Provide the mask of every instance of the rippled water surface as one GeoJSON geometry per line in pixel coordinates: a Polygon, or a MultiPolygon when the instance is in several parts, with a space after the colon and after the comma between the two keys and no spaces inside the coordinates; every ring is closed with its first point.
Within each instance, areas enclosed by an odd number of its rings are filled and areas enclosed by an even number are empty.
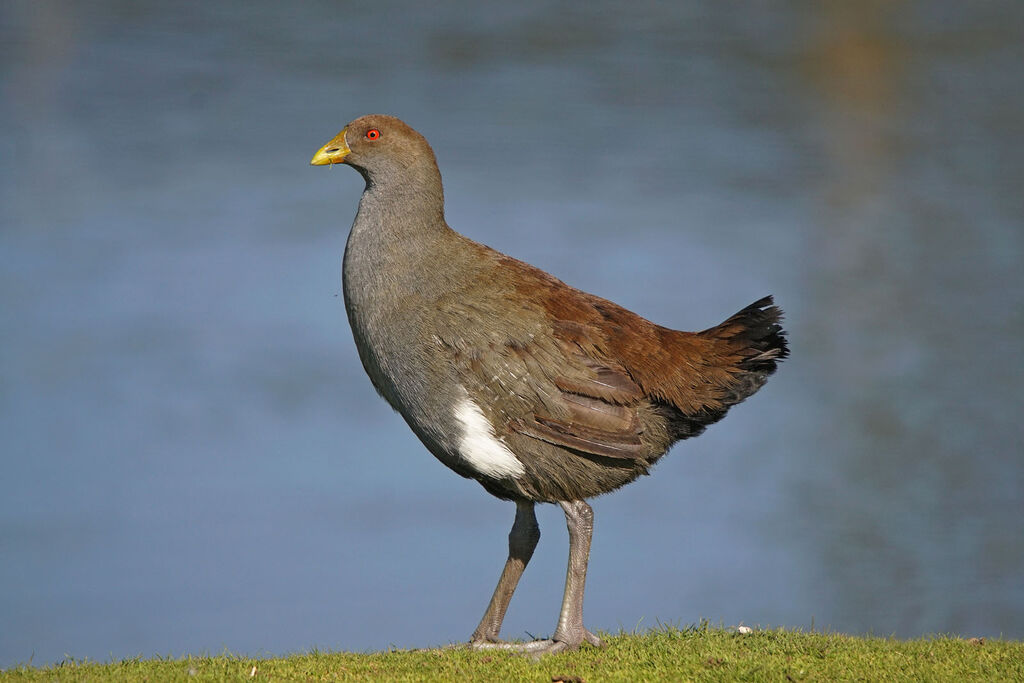
{"type": "MultiPolygon", "coordinates": [[[[373,391],[358,362],[340,298],[340,255],[363,183],[349,168],[309,168],[310,155],[350,119],[375,110],[400,115],[431,139],[445,176],[448,220],[456,229],[674,328],[703,329],[768,292],[786,309],[793,354],[764,390],[699,439],[681,444],[644,480],[599,500],[585,616],[591,629],[615,630],[664,622],[774,625],[908,636],[939,632],[1024,638],[1024,370],[1024,82],[1024,4],[912,2],[730,4],[699,2],[653,8],[615,3],[420,4],[56,2],[18,0],[0,9],[0,174],[0,666],[83,657],[431,646],[468,638],[499,575],[514,509],[438,464],[373,391]]],[[[561,511],[547,505],[539,513],[544,537],[511,608],[504,632],[514,638],[551,633],[556,619],[567,545],[561,511]]]]}

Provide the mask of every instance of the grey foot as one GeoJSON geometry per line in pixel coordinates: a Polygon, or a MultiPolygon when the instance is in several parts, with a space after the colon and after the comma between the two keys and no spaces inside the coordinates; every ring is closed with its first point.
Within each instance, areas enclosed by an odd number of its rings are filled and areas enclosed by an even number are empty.
{"type": "Polygon", "coordinates": [[[595,635],[585,628],[581,628],[579,632],[570,634],[563,638],[536,640],[523,643],[514,643],[502,641],[474,640],[469,643],[470,648],[478,650],[504,650],[524,654],[536,659],[546,655],[577,650],[584,641],[595,647],[603,647],[604,643],[595,635]]]}

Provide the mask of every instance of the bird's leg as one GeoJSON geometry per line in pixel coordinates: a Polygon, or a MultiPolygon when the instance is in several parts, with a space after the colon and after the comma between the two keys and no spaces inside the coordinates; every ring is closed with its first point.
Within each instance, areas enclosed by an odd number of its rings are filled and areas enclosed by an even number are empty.
{"type": "MultiPolygon", "coordinates": [[[[577,649],[584,641],[596,646],[602,646],[600,639],[583,626],[582,611],[585,581],[593,527],[593,510],[584,500],[559,502],[565,514],[569,535],[569,556],[564,597],[557,627],[552,638],[524,643],[502,643],[478,641],[474,639],[472,646],[480,648],[499,648],[513,650],[529,654],[534,657],[577,649]]],[[[478,632],[485,626],[494,606],[505,578],[504,573],[499,587],[478,632]]],[[[531,518],[533,509],[530,505],[531,518]]]]}
{"type": "Polygon", "coordinates": [[[576,649],[584,640],[595,646],[601,646],[601,640],[584,627],[582,614],[585,582],[590,550],[594,517],[592,508],[583,500],[559,502],[566,516],[569,539],[569,555],[565,589],[559,620],[552,640],[556,643],[564,643],[568,649],[576,649]]]}
{"type": "Polygon", "coordinates": [[[470,645],[479,646],[497,642],[503,620],[510,601],[522,574],[534,551],[540,537],[539,527],[536,519],[533,502],[518,502],[515,520],[509,535],[509,555],[502,573],[483,618],[471,637],[470,645]]]}

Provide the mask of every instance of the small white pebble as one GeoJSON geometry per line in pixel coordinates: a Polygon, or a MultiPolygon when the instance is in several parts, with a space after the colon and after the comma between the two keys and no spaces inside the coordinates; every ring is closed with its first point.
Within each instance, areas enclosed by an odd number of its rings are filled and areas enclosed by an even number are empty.
{"type": "Polygon", "coordinates": [[[257,667],[255,666],[253,666],[250,673],[250,678],[255,677],[257,672],[257,667]]]}
{"type": "Polygon", "coordinates": [[[741,625],[737,627],[737,629],[738,633],[746,635],[752,633],[752,629],[750,627],[743,625],[741,625]]]}

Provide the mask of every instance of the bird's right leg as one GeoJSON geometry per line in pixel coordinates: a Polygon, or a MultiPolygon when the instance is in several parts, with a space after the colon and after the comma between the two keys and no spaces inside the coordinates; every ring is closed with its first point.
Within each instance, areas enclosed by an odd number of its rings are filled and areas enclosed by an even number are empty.
{"type": "Polygon", "coordinates": [[[539,527],[536,519],[533,502],[518,502],[515,520],[509,535],[509,554],[502,573],[483,618],[471,637],[470,645],[487,647],[485,644],[497,642],[503,620],[510,601],[522,574],[534,551],[540,537],[539,527]]]}

